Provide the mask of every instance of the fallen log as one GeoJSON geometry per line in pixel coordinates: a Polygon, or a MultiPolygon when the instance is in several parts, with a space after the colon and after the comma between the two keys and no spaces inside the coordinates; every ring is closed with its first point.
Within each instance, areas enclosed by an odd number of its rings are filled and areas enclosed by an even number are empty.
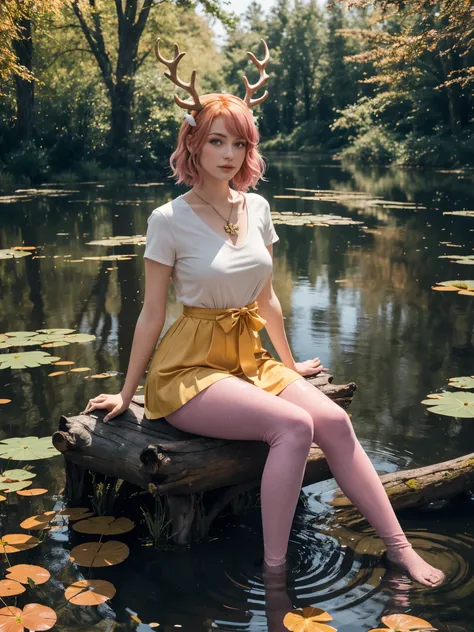
{"type": "MultiPolygon", "coordinates": [[[[156,496],[165,497],[167,506],[173,524],[174,540],[181,542],[202,538],[206,534],[213,519],[237,496],[258,486],[268,451],[267,443],[254,441],[233,441],[208,438],[179,431],[170,425],[165,419],[149,420],[144,416],[143,396],[136,396],[127,411],[104,424],[105,410],[96,410],[87,415],[83,414],[69,418],[62,416],[52,439],[56,448],[64,454],[66,463],[66,494],[71,503],[81,503],[91,486],[90,473],[97,473],[125,481],[156,496]],[[203,510],[202,494],[209,496],[212,491],[212,502],[203,510]]],[[[349,406],[356,388],[356,384],[334,385],[332,376],[323,375],[306,379],[344,409],[349,406]]],[[[309,456],[304,481],[305,485],[329,478],[331,474],[321,450],[314,446],[309,456]]]]}

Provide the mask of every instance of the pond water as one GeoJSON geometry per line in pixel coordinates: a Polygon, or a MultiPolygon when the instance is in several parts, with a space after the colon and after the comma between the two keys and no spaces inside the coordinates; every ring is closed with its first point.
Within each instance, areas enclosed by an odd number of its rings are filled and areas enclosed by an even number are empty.
{"type": "MultiPolygon", "coordinates": [[[[282,305],[289,342],[297,361],[319,356],[337,383],[357,382],[358,388],[350,409],[355,430],[379,473],[444,461],[474,451],[474,426],[472,420],[433,415],[421,403],[425,396],[446,386],[448,377],[473,375],[474,297],[431,290],[435,282],[456,279],[474,279],[474,268],[439,257],[443,254],[472,255],[474,244],[474,218],[442,214],[446,211],[474,209],[473,176],[467,173],[413,170],[360,169],[319,163],[308,156],[272,156],[267,181],[259,189],[276,211],[337,214],[363,222],[358,225],[308,227],[277,224],[280,241],[274,246],[274,287],[282,305]],[[289,189],[338,191],[326,200],[308,200],[314,193],[289,189]],[[357,200],[354,192],[368,194],[357,200]]],[[[400,612],[422,617],[441,630],[471,630],[474,616],[473,501],[467,496],[460,502],[442,503],[399,515],[413,544],[449,575],[447,583],[433,591],[387,572],[380,558],[383,549],[372,528],[363,523],[352,530],[338,528],[329,504],[335,485],[333,480],[304,488],[306,500],[297,510],[290,542],[290,567],[287,586],[270,586],[265,609],[265,589],[257,562],[263,555],[259,509],[218,521],[208,542],[188,547],[159,550],[143,545],[131,534],[122,537],[132,549],[127,561],[115,567],[94,570],[92,577],[113,581],[118,591],[113,600],[99,607],[61,606],[65,586],[87,575],[87,570],[70,564],[68,552],[78,540],[68,529],[50,532],[36,549],[15,555],[12,563],[42,564],[50,570],[53,579],[18,600],[19,606],[32,601],[58,608],[57,630],[149,630],[148,622],[159,622],[161,630],[283,631],[272,615],[289,607],[315,606],[329,612],[338,631],[357,632],[380,626],[383,615],[400,612]]],[[[17,246],[38,246],[31,256],[0,261],[0,332],[33,331],[44,328],[67,328],[96,336],[95,341],[44,350],[91,372],[69,372],[72,365],[0,370],[0,398],[13,400],[0,408],[0,438],[52,435],[61,414],[76,415],[98,392],[118,392],[123,381],[144,288],[143,245],[120,246],[115,252],[139,255],[120,261],[81,260],[115,251],[85,243],[114,235],[144,235],[149,212],[179,192],[166,182],[149,186],[124,183],[49,185],[38,189],[67,190],[66,195],[33,195],[0,206],[0,250],[17,246]],[[83,378],[103,372],[113,373],[105,380],[83,378]],[[66,374],[50,377],[50,373],[63,369],[66,374]]],[[[30,499],[11,494],[0,506],[1,533],[20,533],[19,523],[28,516],[58,507],[64,482],[62,456],[30,462],[37,475],[35,486],[48,488],[48,494],[30,499]]],[[[170,287],[166,330],[182,311],[170,287]]],[[[262,338],[269,351],[274,351],[264,331],[262,338]]]]}

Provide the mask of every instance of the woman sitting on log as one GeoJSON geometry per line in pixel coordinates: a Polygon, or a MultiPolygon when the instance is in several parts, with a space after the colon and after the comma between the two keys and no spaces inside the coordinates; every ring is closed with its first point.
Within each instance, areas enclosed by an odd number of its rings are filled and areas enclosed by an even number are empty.
{"type": "Polygon", "coordinates": [[[264,567],[285,570],[288,540],[308,455],[313,440],[323,450],[338,486],[371,524],[386,546],[388,559],[406,569],[412,578],[428,586],[440,585],[445,574],[429,565],[415,552],[403,532],[379,477],[359,442],[346,412],[303,378],[326,370],[317,358],[295,363],[286,336],[280,303],[272,287],[272,244],[278,240],[271,218],[269,202],[259,194],[247,192],[263,177],[264,163],[258,151],[259,134],[250,109],[267,98],[268,92],[254,99],[253,95],[269,80],[265,70],[270,57],[265,42],[265,57],[261,62],[248,53],[260,72],[260,79],[252,86],[245,77],[246,100],[227,94],[198,95],[195,85],[195,70],[189,84],[178,79],[177,66],[184,53],[175,45],[174,60],[163,59],[156,42],[157,59],[168,67],[167,77],[192,95],[186,102],[175,95],[175,102],[187,111],[170,164],[177,181],[192,187],[188,192],[154,210],[148,220],[145,259],[146,282],[144,304],[137,322],[125,384],[119,395],[102,394],[89,401],[85,413],[101,407],[109,410],[104,422],[126,410],[154,351],[145,386],[145,414],[150,419],[165,417],[170,424],[188,433],[231,440],[260,440],[270,444],[261,484],[261,500],[264,546],[264,567]],[[154,350],[165,322],[166,304],[170,277],[184,310],[154,350]],[[265,326],[281,361],[277,360],[263,348],[258,331],[265,326]]]}

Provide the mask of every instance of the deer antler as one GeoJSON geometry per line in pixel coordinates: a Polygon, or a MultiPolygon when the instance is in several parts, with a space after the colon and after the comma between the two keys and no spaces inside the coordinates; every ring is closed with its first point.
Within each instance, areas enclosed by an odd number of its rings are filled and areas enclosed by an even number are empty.
{"type": "Polygon", "coordinates": [[[265,92],[262,96],[256,99],[252,99],[253,94],[266,84],[269,78],[269,77],[265,70],[266,67],[270,58],[269,50],[265,40],[261,39],[264,46],[265,53],[264,60],[259,61],[252,52],[247,52],[247,54],[254,64],[256,65],[260,72],[260,79],[254,84],[250,84],[246,76],[243,77],[246,88],[245,102],[249,108],[251,108],[265,101],[269,94],[266,89],[265,92]]]}
{"type": "Polygon", "coordinates": [[[193,70],[191,77],[191,81],[187,83],[181,80],[178,76],[177,71],[177,67],[180,61],[186,53],[179,51],[179,46],[174,42],[174,59],[170,60],[164,58],[160,53],[159,46],[160,38],[157,38],[155,45],[155,54],[159,62],[160,62],[168,67],[169,71],[164,73],[167,78],[168,78],[179,87],[185,90],[193,97],[193,101],[189,100],[185,101],[183,100],[175,94],[174,97],[175,101],[181,108],[189,110],[194,110],[198,111],[202,109],[202,105],[200,102],[199,96],[195,87],[196,70],[193,70]]]}

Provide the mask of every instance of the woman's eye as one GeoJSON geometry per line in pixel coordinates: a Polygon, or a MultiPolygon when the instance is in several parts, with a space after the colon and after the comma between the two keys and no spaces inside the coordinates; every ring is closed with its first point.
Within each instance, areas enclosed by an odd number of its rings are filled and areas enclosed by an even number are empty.
{"type": "Polygon", "coordinates": [[[241,141],[240,140],[237,144],[236,142],[237,146],[242,147],[246,147],[246,143],[241,141]]]}
{"type": "Polygon", "coordinates": [[[220,140],[218,139],[211,139],[210,143],[212,144],[216,143],[220,143],[220,140]]]}

